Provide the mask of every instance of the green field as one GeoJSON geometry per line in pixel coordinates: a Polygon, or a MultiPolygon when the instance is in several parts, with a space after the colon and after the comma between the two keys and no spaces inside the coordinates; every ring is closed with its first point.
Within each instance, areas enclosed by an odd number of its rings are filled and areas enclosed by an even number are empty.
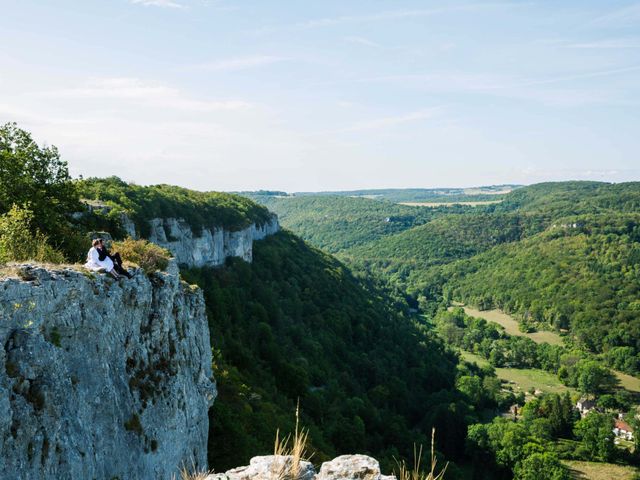
{"type": "Polygon", "coordinates": [[[640,379],[636,377],[614,370],[613,372],[620,382],[620,386],[629,391],[636,393],[640,393],[640,379]]]}
{"type": "Polygon", "coordinates": [[[546,331],[539,331],[531,333],[525,333],[520,331],[518,322],[512,317],[499,310],[491,310],[481,311],[471,307],[463,306],[467,315],[488,320],[489,321],[497,323],[505,328],[506,333],[513,336],[525,336],[537,343],[548,343],[554,345],[562,345],[563,341],[561,336],[554,332],[546,331]]]}
{"type": "MultiPolygon", "coordinates": [[[[531,389],[538,390],[547,393],[562,393],[568,391],[575,393],[575,390],[563,385],[556,376],[543,370],[537,369],[496,368],[495,371],[498,378],[507,382],[512,383],[516,392],[520,391],[527,392],[531,389]]],[[[490,365],[487,360],[471,352],[461,351],[461,355],[464,360],[470,362],[474,362],[481,366],[490,365]]]]}
{"type": "Polygon", "coordinates": [[[633,467],[604,463],[577,461],[563,461],[563,464],[568,467],[571,471],[572,478],[579,480],[609,480],[613,479],[620,480],[632,480],[639,470],[633,467]]]}

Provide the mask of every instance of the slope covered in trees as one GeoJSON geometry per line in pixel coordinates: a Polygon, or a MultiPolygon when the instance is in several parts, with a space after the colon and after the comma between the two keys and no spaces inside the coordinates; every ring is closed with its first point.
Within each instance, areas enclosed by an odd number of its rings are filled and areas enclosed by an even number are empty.
{"type": "Polygon", "coordinates": [[[212,411],[211,462],[218,470],[245,462],[250,456],[271,451],[276,428],[290,425],[297,399],[303,414],[303,423],[310,428],[312,445],[317,452],[314,462],[337,454],[357,451],[371,453],[389,467],[399,454],[409,457],[414,442],[426,443],[432,426],[438,427],[439,447],[450,459],[461,458],[466,430],[465,415],[471,408],[462,394],[455,390],[456,358],[431,334],[390,308],[377,291],[354,277],[344,265],[285,231],[256,244],[253,264],[233,260],[224,269],[192,270],[184,274],[187,279],[200,285],[204,290],[217,357],[215,367],[220,393],[212,411]]]}
{"type": "Polygon", "coordinates": [[[583,350],[603,354],[610,366],[636,374],[640,366],[640,240],[640,215],[620,215],[616,217],[583,217],[565,226],[556,226],[543,233],[517,243],[500,246],[470,259],[453,264],[443,269],[440,278],[446,278],[444,290],[446,297],[463,301],[485,308],[496,307],[513,314],[531,327],[568,329],[571,333],[570,339],[583,350]]]}
{"type": "Polygon", "coordinates": [[[278,214],[281,224],[314,245],[331,253],[336,253],[392,235],[426,223],[432,219],[445,214],[453,214],[466,211],[469,207],[458,206],[433,208],[398,205],[391,202],[344,196],[316,195],[288,197],[259,195],[254,195],[253,198],[278,214]]]}

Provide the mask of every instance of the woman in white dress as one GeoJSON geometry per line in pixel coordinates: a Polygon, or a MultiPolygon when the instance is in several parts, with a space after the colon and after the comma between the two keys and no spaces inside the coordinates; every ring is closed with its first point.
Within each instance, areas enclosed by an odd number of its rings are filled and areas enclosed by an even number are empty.
{"type": "Polygon", "coordinates": [[[94,271],[98,271],[103,269],[112,276],[116,279],[119,279],[120,277],[114,269],[114,264],[112,260],[108,257],[107,257],[100,261],[99,254],[97,248],[100,244],[100,239],[95,239],[92,243],[92,247],[89,251],[87,255],[87,261],[84,266],[88,269],[94,271]]]}

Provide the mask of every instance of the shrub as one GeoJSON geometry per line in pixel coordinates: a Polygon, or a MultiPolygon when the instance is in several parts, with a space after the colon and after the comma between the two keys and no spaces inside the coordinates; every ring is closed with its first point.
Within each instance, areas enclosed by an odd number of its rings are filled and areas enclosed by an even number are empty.
{"type": "Polygon", "coordinates": [[[33,212],[25,207],[18,207],[15,203],[8,212],[0,217],[0,263],[5,263],[9,261],[24,261],[31,260],[39,262],[61,263],[65,260],[63,254],[49,245],[47,236],[33,226],[33,212]]]}
{"type": "Polygon", "coordinates": [[[112,250],[120,253],[121,257],[125,260],[136,264],[142,268],[144,272],[148,274],[158,270],[164,271],[167,267],[171,255],[169,251],[146,240],[134,240],[129,238],[123,241],[117,242],[113,242],[112,246],[112,250]]]}

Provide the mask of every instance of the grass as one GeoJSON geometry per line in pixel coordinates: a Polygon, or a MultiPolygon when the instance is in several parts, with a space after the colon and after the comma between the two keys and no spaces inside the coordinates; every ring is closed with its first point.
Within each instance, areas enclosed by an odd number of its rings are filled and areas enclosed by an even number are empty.
{"type": "MultiPolygon", "coordinates": [[[[527,392],[532,389],[541,391],[547,393],[562,393],[568,391],[575,393],[575,390],[563,385],[555,375],[540,369],[495,368],[497,378],[516,385],[515,386],[517,391],[527,392]]],[[[461,355],[464,360],[470,362],[474,362],[481,366],[490,365],[487,360],[473,353],[465,351],[461,351],[461,355]]]]}
{"type": "Polygon", "coordinates": [[[478,318],[482,318],[488,321],[496,323],[505,328],[506,333],[513,336],[520,336],[527,337],[537,343],[548,343],[552,345],[563,345],[563,338],[555,332],[545,331],[541,331],[530,333],[521,332],[519,328],[519,324],[514,318],[499,310],[491,310],[481,311],[471,307],[465,306],[463,308],[467,315],[478,318]]]}
{"type": "Polygon", "coordinates": [[[283,461],[279,462],[274,460],[272,464],[272,478],[275,480],[295,480],[299,478],[301,462],[308,460],[312,456],[308,454],[307,448],[308,444],[308,430],[299,427],[299,402],[296,409],[296,419],[295,430],[293,436],[288,435],[281,440],[279,436],[279,430],[277,430],[274,445],[274,456],[279,457],[291,457],[291,461],[283,461]]]}
{"type": "Polygon", "coordinates": [[[636,377],[614,370],[613,372],[619,381],[621,386],[625,389],[631,392],[636,393],[640,393],[640,379],[636,377]]]}
{"type": "Polygon", "coordinates": [[[414,460],[413,467],[409,468],[404,461],[398,463],[398,470],[396,478],[399,480],[441,480],[444,476],[449,463],[445,464],[444,468],[438,473],[436,475],[437,461],[435,454],[435,429],[432,429],[431,444],[431,459],[429,472],[422,469],[422,446],[418,449],[414,444],[414,460]]]}
{"type": "Polygon", "coordinates": [[[570,469],[572,478],[578,480],[609,480],[613,479],[620,480],[632,480],[638,472],[638,469],[630,466],[624,466],[606,463],[602,463],[579,461],[562,461],[563,464],[570,469]]]}
{"type": "MultiPolygon", "coordinates": [[[[205,480],[209,475],[213,473],[213,471],[196,471],[195,468],[192,472],[184,466],[180,468],[179,476],[179,480],[205,480]]],[[[176,480],[176,476],[172,474],[172,480],[176,480]]]]}

